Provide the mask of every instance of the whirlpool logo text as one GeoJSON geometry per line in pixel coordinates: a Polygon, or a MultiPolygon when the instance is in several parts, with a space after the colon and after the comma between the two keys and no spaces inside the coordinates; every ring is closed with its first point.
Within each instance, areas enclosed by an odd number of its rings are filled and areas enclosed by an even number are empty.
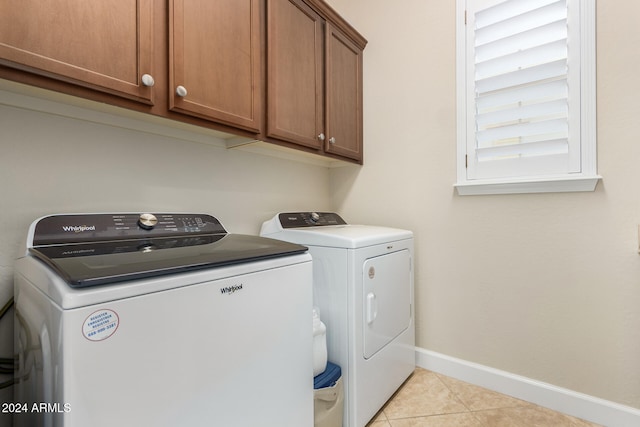
{"type": "Polygon", "coordinates": [[[220,288],[221,293],[224,294],[232,294],[243,289],[243,285],[241,284],[237,285],[234,285],[226,287],[220,288]]]}
{"type": "Polygon", "coordinates": [[[82,225],[78,226],[62,226],[63,231],[68,232],[76,232],[76,233],[88,231],[96,231],[96,227],[95,225],[89,226],[85,225],[82,225]]]}

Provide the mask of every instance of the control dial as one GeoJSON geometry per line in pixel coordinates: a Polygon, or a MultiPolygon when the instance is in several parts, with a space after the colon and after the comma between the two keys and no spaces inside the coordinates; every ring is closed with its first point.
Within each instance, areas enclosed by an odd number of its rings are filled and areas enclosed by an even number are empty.
{"type": "Polygon", "coordinates": [[[320,219],[320,215],[316,212],[311,212],[310,214],[310,218],[313,223],[317,223],[320,219]]]}
{"type": "Polygon", "coordinates": [[[146,230],[150,230],[154,228],[158,221],[155,215],[149,213],[145,213],[140,215],[138,221],[138,225],[142,228],[146,230]]]}

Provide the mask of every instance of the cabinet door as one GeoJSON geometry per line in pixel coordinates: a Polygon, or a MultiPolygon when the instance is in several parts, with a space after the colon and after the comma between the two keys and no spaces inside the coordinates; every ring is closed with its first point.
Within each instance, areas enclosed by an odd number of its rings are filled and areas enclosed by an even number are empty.
{"type": "Polygon", "coordinates": [[[152,0],[105,0],[101,1],[69,0],[46,1],[36,0],[0,0],[0,64],[111,93],[151,104],[153,99],[153,90],[142,83],[142,75],[147,74],[152,75],[152,0]]]}
{"type": "Polygon", "coordinates": [[[362,99],[362,50],[342,34],[338,29],[327,23],[326,34],[326,113],[327,117],[325,151],[334,154],[362,161],[362,134],[363,122],[362,99]]]}
{"type": "Polygon", "coordinates": [[[320,134],[324,133],[323,124],[324,119],[323,92],[323,51],[324,47],[323,32],[323,19],[300,0],[269,0],[267,4],[267,49],[268,69],[267,78],[268,82],[267,99],[267,136],[318,149],[322,147],[320,134]]]}
{"type": "Polygon", "coordinates": [[[169,17],[170,109],[217,122],[255,132],[260,132],[262,98],[260,34],[261,26],[260,0],[172,0],[170,4],[169,17]]]}

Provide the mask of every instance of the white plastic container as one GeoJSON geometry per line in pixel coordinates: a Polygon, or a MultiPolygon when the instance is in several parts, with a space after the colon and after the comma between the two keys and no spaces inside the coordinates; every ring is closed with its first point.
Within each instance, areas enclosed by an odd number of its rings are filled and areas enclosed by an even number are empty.
{"type": "Polygon", "coordinates": [[[329,362],[324,373],[314,379],[314,427],[343,427],[344,405],[344,395],[341,369],[339,366],[329,362]]]}
{"type": "Polygon", "coordinates": [[[326,370],[327,362],[326,327],[320,318],[320,313],[318,308],[314,306],[313,311],[313,376],[315,377],[321,374],[326,370]]]}

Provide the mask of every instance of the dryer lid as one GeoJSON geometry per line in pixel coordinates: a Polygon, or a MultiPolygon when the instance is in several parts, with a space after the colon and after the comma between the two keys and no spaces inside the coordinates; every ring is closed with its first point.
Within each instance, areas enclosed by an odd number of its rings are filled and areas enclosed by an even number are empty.
{"type": "Polygon", "coordinates": [[[270,220],[264,222],[261,229],[261,235],[310,246],[319,246],[339,248],[355,249],[402,240],[413,238],[413,233],[408,230],[387,227],[347,224],[338,214],[322,212],[300,212],[296,213],[279,213],[270,220]]]}

